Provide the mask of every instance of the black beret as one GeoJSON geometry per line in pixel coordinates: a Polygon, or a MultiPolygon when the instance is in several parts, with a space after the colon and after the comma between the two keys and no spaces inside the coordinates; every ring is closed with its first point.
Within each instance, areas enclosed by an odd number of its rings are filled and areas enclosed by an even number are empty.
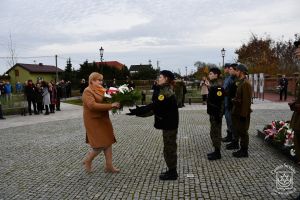
{"type": "Polygon", "coordinates": [[[294,44],[297,49],[300,45],[300,40],[296,41],[295,40],[294,44]]]}
{"type": "Polygon", "coordinates": [[[216,67],[214,67],[210,69],[209,72],[214,72],[212,73],[216,74],[220,75],[221,73],[220,69],[216,67]]]}
{"type": "Polygon", "coordinates": [[[174,75],[171,71],[167,70],[163,70],[159,72],[161,73],[160,74],[164,76],[169,78],[171,81],[175,80],[175,76],[174,75]]]}
{"type": "Polygon", "coordinates": [[[228,68],[232,65],[230,63],[225,63],[224,68],[228,68]]]}
{"type": "Polygon", "coordinates": [[[229,66],[231,67],[235,69],[237,69],[235,68],[239,65],[237,63],[233,63],[229,66]]]}
{"type": "Polygon", "coordinates": [[[240,64],[235,68],[238,70],[245,73],[246,74],[248,74],[248,69],[244,64],[240,64]]]}

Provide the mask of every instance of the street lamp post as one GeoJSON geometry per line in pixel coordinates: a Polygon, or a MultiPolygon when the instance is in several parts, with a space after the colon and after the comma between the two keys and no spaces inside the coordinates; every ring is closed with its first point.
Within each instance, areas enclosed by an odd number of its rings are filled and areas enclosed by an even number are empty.
{"type": "Polygon", "coordinates": [[[101,66],[101,72],[103,75],[103,65],[102,64],[103,60],[103,56],[104,50],[102,46],[101,47],[99,50],[100,54],[100,60],[101,64],[100,62],[101,66]]]}
{"type": "Polygon", "coordinates": [[[223,66],[224,68],[224,63],[225,51],[227,51],[223,48],[222,47],[221,53],[223,61],[223,66]]]}

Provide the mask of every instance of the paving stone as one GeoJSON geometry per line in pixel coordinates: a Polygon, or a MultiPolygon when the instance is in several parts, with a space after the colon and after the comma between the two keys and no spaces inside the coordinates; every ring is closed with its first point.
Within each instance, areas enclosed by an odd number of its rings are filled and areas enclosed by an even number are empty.
{"type": "MultiPolygon", "coordinates": [[[[256,137],[256,129],[275,119],[289,120],[292,113],[283,106],[278,111],[271,108],[265,109],[261,105],[254,109],[251,120],[249,158],[243,159],[232,158],[231,151],[226,151],[222,143],[222,159],[211,162],[206,159],[206,153],[212,150],[209,134],[208,116],[203,106],[193,105],[180,110],[180,125],[178,133],[178,163],[179,181],[160,181],[158,177],[160,173],[166,169],[162,151],[163,149],[162,132],[153,128],[153,118],[142,118],[130,117],[123,114],[111,116],[117,140],[117,142],[113,147],[113,154],[114,164],[122,170],[120,174],[107,174],[103,172],[104,158],[102,154],[96,158],[93,164],[95,171],[90,174],[85,172],[81,163],[89,148],[85,143],[85,131],[83,126],[81,109],[77,107],[75,111],[68,107],[72,117],[68,118],[68,110],[63,113],[62,119],[54,119],[54,114],[48,122],[44,118],[40,121],[36,118],[24,118],[38,120],[28,123],[24,122],[15,124],[0,125],[0,199],[123,199],[294,199],[300,192],[300,168],[276,150],[264,143],[260,138],[256,137]],[[275,176],[270,172],[283,163],[288,164],[295,168],[294,185],[297,192],[287,196],[282,196],[273,193],[275,176]],[[187,178],[188,173],[195,176],[187,178]]],[[[226,129],[225,120],[223,120],[223,129],[224,135],[226,129]]]]}

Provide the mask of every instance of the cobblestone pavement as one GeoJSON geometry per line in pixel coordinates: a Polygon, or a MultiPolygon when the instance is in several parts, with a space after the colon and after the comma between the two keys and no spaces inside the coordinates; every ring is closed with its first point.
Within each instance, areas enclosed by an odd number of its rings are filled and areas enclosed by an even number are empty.
{"type": "MultiPolygon", "coordinates": [[[[37,123],[26,123],[7,126],[0,124],[0,199],[138,199],[265,199],[294,199],[300,192],[300,168],[276,150],[264,143],[260,138],[256,137],[256,129],[274,119],[284,119],[288,120],[291,116],[291,112],[283,108],[279,112],[262,106],[253,112],[250,131],[250,157],[245,159],[238,159],[231,156],[231,151],[227,151],[222,145],[222,159],[217,161],[208,161],[205,154],[212,150],[209,134],[208,118],[202,106],[188,106],[180,112],[180,126],[178,135],[179,177],[178,181],[159,181],[158,176],[160,172],[166,169],[162,153],[163,147],[161,132],[153,128],[153,117],[147,118],[130,117],[123,114],[111,116],[116,136],[118,142],[113,146],[114,160],[115,165],[123,171],[119,174],[107,174],[103,172],[104,159],[103,154],[95,159],[93,166],[95,171],[88,175],[84,170],[81,162],[89,148],[85,143],[85,134],[81,114],[81,109],[77,107],[77,115],[73,113],[71,118],[63,118],[59,120],[49,117],[49,123],[44,119],[39,122],[40,118],[49,116],[28,116],[22,120],[35,121],[37,123]],[[285,163],[295,168],[294,186],[298,191],[288,196],[274,194],[275,182],[275,175],[271,173],[276,167],[285,163]]],[[[12,124],[14,117],[8,117],[7,122],[12,124]]],[[[226,128],[224,120],[223,125],[224,133],[226,128]]],[[[62,111],[62,115],[69,115],[62,111]]]]}

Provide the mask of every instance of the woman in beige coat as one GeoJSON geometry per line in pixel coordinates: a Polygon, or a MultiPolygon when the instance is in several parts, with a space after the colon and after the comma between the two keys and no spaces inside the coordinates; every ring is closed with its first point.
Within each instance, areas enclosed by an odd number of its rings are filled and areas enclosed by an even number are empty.
{"type": "Polygon", "coordinates": [[[92,150],[88,153],[83,163],[87,171],[90,172],[92,171],[92,161],[103,149],[106,161],[105,172],[110,172],[114,173],[119,172],[119,169],[115,168],[112,163],[112,144],[116,142],[113,130],[112,124],[109,117],[109,110],[120,107],[120,103],[104,103],[104,96],[106,89],[102,86],[103,80],[103,76],[97,72],[93,72],[89,77],[89,85],[84,91],[82,96],[83,104],[83,113],[84,123],[86,130],[87,142],[91,146],[92,150]]]}

